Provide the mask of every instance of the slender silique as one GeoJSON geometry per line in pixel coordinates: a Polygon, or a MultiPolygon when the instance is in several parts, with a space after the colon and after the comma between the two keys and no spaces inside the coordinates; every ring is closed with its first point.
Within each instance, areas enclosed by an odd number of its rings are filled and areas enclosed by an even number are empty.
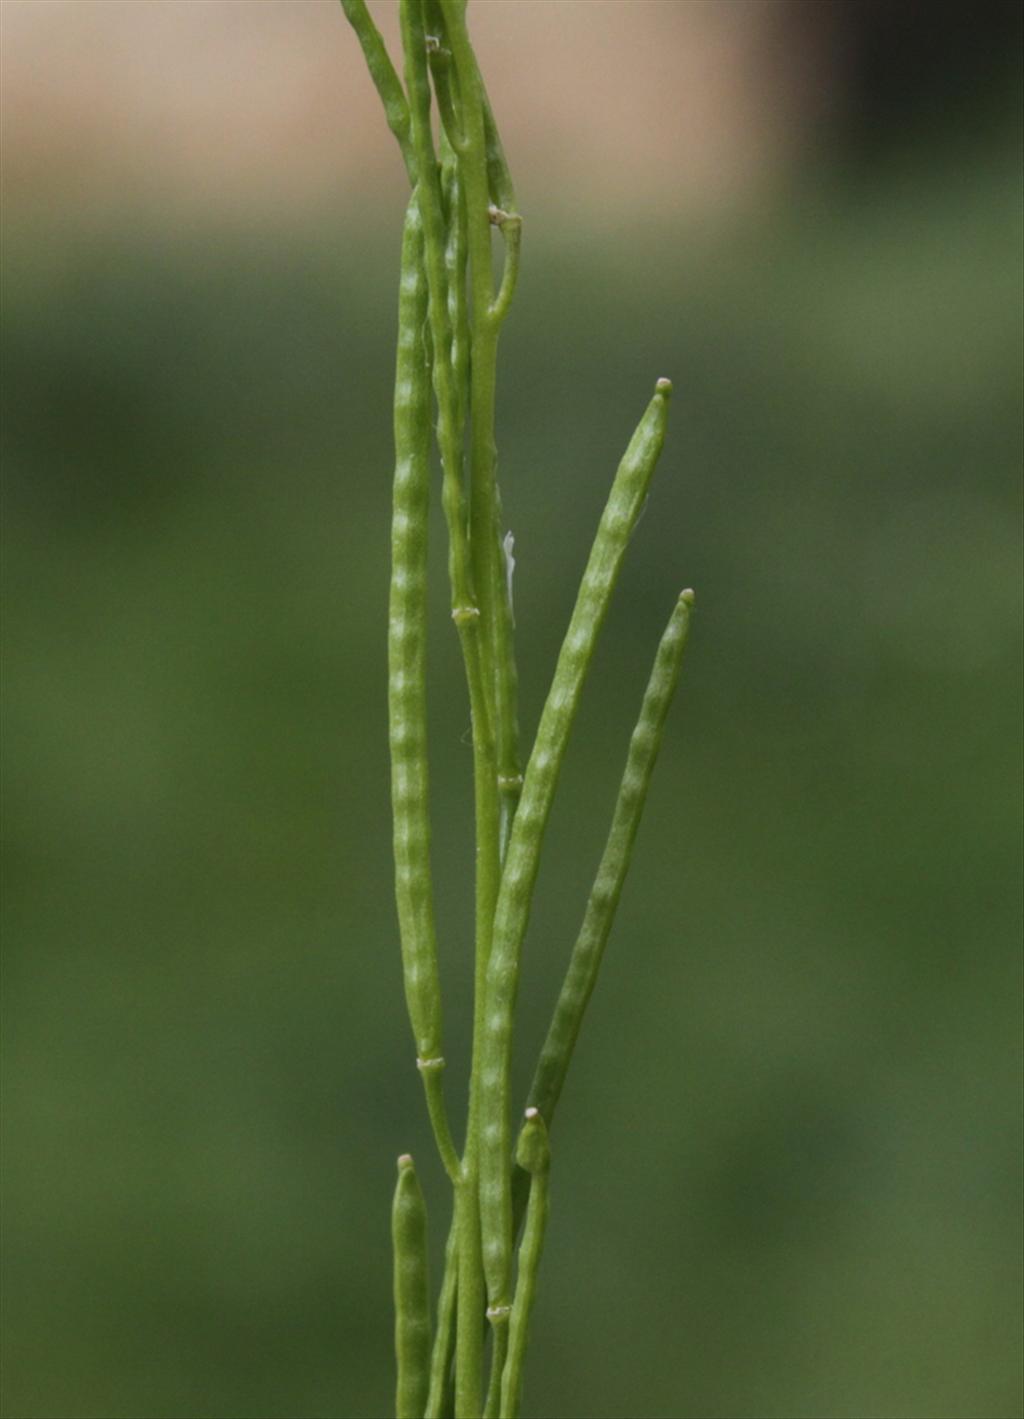
{"type": "Polygon", "coordinates": [[[430,461],[430,363],[425,336],[427,288],[422,262],[422,226],[415,192],[407,208],[402,250],[394,407],[395,470],[393,483],[392,560],[388,621],[390,743],[392,774],[393,843],[396,871],[396,893],[408,1007],[420,1059],[427,1060],[440,1053],[441,1017],[430,862],[426,714],[426,590],[430,461]]]}
{"type": "Polygon", "coordinates": [[[426,660],[426,591],[430,458],[430,361],[426,337],[427,287],[423,264],[423,238],[416,191],[407,208],[402,251],[394,408],[395,471],[393,484],[392,549],[388,644],[389,676],[389,721],[395,885],[406,998],[430,1115],[441,1156],[448,1173],[454,1178],[459,1167],[442,1096],[443,1059],[440,994],[431,868],[425,672],[426,660]]]}
{"type": "Polygon", "coordinates": [[[428,1394],[431,1345],[425,1203],[411,1156],[403,1154],[398,1160],[398,1174],[392,1209],[392,1234],[394,1265],[395,1342],[397,1368],[396,1419],[423,1419],[428,1394]]]}
{"type": "Polygon", "coordinates": [[[539,1110],[549,1128],[567,1073],[589,999],[593,991],[632,856],[634,844],[663,735],[667,714],[678,682],[689,632],[694,595],[689,589],[681,593],[661,639],[630,744],[609,833],[568,968],[529,1092],[529,1104],[539,1110]]]}
{"type": "Polygon", "coordinates": [[[661,379],[621,461],[593,545],[529,759],[503,871],[487,978],[486,1024],[481,1064],[482,1135],[480,1188],[484,1262],[490,1310],[507,1307],[512,1239],[509,1095],[512,1028],[521,949],[528,922],[541,845],[557,781],[582,688],[628,544],[664,441],[671,384],[661,379]]]}
{"type": "Polygon", "coordinates": [[[414,186],[416,182],[416,163],[410,135],[410,119],[408,105],[398,77],[389,57],[381,36],[368,11],[365,0],[341,0],[342,7],[359,40],[371,76],[381,98],[388,124],[398,142],[410,181],[414,186]]]}

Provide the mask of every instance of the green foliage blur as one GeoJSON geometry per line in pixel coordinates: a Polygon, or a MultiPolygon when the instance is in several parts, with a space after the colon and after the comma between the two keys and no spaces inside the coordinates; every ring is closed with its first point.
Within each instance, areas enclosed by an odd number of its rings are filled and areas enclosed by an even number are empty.
{"type": "MultiPolygon", "coordinates": [[[[912,143],[882,164],[818,166],[723,230],[579,227],[530,205],[520,292],[502,344],[498,421],[504,514],[516,537],[515,603],[525,730],[535,724],[594,526],[620,453],[658,375],[676,383],[670,437],[589,685],[556,810],[525,955],[516,1068],[524,1091],[597,860],[650,657],[679,588],[697,587],[695,631],[632,872],[553,1139],[552,1219],[526,1385],[526,1412],[565,1416],[1012,1416],[1020,1414],[1020,187],[1016,128],[1001,108],[969,142],[912,143]]],[[[433,1157],[404,1013],[391,889],[385,694],[391,378],[401,195],[397,159],[392,203],[381,213],[338,206],[290,235],[8,225],[5,307],[6,911],[5,1410],[10,1419],[388,1415],[392,1382],[388,1213],[396,1154],[416,1153],[429,1199],[439,1280],[447,1190],[433,1157]]],[[[470,759],[464,689],[445,607],[443,532],[437,519],[431,676],[435,836],[451,1101],[460,1113],[467,1061],[471,920],[470,759]]]]}

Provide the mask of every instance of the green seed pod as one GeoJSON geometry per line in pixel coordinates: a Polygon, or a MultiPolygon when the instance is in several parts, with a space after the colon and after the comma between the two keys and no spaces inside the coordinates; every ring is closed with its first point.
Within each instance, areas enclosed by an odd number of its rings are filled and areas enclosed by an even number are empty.
{"type": "Polygon", "coordinates": [[[682,592],[661,639],[632,736],[607,841],[589,897],[583,921],[529,1093],[530,1102],[550,1126],[613,923],[663,735],[668,710],[678,681],[691,622],[693,591],[682,592]]]}
{"type": "Polygon", "coordinates": [[[355,32],[364,54],[369,72],[382,101],[387,123],[397,140],[412,184],[416,182],[415,156],[410,136],[410,119],[409,110],[401,84],[389,57],[382,38],[367,8],[365,0],[341,0],[344,12],[355,32]]]}
{"type": "Polygon", "coordinates": [[[419,1057],[426,1061],[441,1054],[440,994],[430,864],[425,673],[426,661],[426,605],[430,432],[430,370],[424,331],[427,308],[427,288],[422,261],[422,226],[415,192],[407,210],[402,253],[394,410],[395,470],[393,487],[392,558],[388,631],[390,744],[392,775],[393,840],[396,874],[396,891],[407,1001],[419,1057]]]}
{"type": "Polygon", "coordinates": [[[550,1168],[550,1147],[548,1133],[543,1116],[537,1108],[531,1107],[525,1111],[525,1120],[517,1141],[516,1158],[518,1165],[531,1175],[546,1171],[550,1168]]]}
{"type": "Polygon", "coordinates": [[[495,915],[492,947],[487,975],[486,1020],[481,1067],[482,1142],[480,1187],[484,1264],[490,1306],[507,1305],[512,1239],[509,1118],[509,1082],[512,1026],[522,943],[526,932],[541,846],[557,781],[583,685],[627,547],[665,439],[670,382],[661,379],[621,461],[595,539],[538,728],[510,838],[495,915]]]}
{"type": "Polygon", "coordinates": [[[422,1419],[427,1401],[430,1372],[431,1333],[429,1307],[426,1223],[426,1208],[411,1156],[403,1154],[398,1160],[398,1175],[392,1210],[392,1234],[394,1261],[395,1345],[397,1365],[396,1419],[422,1419]]]}
{"type": "Polygon", "coordinates": [[[426,601],[430,459],[430,352],[426,335],[427,285],[423,264],[423,234],[416,191],[407,208],[402,253],[394,408],[395,473],[393,486],[392,555],[388,634],[389,710],[395,886],[406,998],[431,1120],[441,1157],[449,1174],[454,1177],[458,1166],[444,1104],[441,1006],[430,854],[429,784],[425,677],[427,626],[426,601]]]}
{"type": "MultiPolygon", "coordinates": [[[[604,953],[629,865],[651,778],[663,737],[667,715],[677,685],[690,630],[694,594],[690,589],[681,593],[660,641],[629,748],[609,832],[581,926],[534,1075],[528,1097],[550,1128],[604,953]]],[[[522,1159],[513,1177],[513,1236],[518,1232],[526,1206],[529,1178],[522,1159]]]]}

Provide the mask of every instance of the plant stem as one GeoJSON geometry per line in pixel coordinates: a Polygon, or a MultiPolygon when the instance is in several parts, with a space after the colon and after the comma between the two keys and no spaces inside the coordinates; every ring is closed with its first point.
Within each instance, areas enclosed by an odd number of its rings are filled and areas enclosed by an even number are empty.
{"type": "Polygon", "coordinates": [[[509,1337],[508,1312],[496,1318],[489,1318],[492,1344],[489,1377],[482,1419],[499,1419],[502,1381],[508,1351],[509,1337]]]}
{"type": "Polygon", "coordinates": [[[468,256],[464,189],[457,155],[442,128],[441,139],[443,196],[447,223],[445,254],[449,317],[452,331],[451,362],[456,404],[456,423],[460,433],[464,429],[470,403],[470,329],[466,290],[468,256]]]}
{"type": "Polygon", "coordinates": [[[458,1264],[458,1220],[457,1209],[448,1235],[445,1254],[445,1270],[438,1302],[435,1333],[431,1357],[429,1389],[424,1419],[443,1419],[450,1411],[450,1379],[456,1339],[457,1272],[458,1264]]]}
{"type": "Polygon", "coordinates": [[[455,1419],[480,1419],[484,1340],[485,1291],[481,1255],[480,1212],[478,1190],[478,1167],[475,1154],[467,1142],[457,1203],[459,1246],[457,1300],[457,1331],[455,1365],[455,1419]]]}
{"type": "Polygon", "coordinates": [[[528,1107],[516,1151],[517,1164],[530,1178],[526,1224],[520,1249],[516,1290],[509,1326],[508,1354],[502,1380],[500,1419],[517,1419],[521,1401],[523,1366],[540,1262],[549,1214],[549,1187],[550,1151],[545,1123],[538,1110],[528,1107]]]}

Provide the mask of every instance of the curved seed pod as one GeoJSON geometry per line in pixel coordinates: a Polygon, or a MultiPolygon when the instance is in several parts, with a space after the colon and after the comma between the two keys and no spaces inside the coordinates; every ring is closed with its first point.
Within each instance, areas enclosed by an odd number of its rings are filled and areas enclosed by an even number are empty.
{"type": "Polygon", "coordinates": [[[403,1154],[398,1160],[398,1175],[392,1210],[392,1235],[394,1259],[395,1345],[397,1365],[396,1419],[422,1419],[427,1401],[431,1345],[427,1265],[426,1208],[411,1156],[403,1154]]]}
{"type": "Polygon", "coordinates": [[[528,1338],[529,1322],[535,1296],[537,1277],[549,1212],[549,1190],[548,1185],[550,1158],[547,1130],[542,1115],[531,1107],[526,1113],[516,1152],[517,1163],[530,1175],[529,1197],[526,1224],[519,1253],[517,1287],[509,1324],[508,1353],[502,1380],[500,1419],[517,1419],[521,1400],[523,1365],[528,1338]]]}
{"type": "Polygon", "coordinates": [[[490,1307],[507,1304],[512,1236],[509,1118],[508,1104],[512,1022],[517,989],[521,948],[526,931],[539,854],[561,765],[583,685],[632,530],[641,509],[664,441],[671,384],[661,379],[621,461],[590,554],[527,767],[521,800],[514,820],[497,903],[487,980],[486,1019],[481,1070],[482,1143],[481,1148],[481,1209],[485,1273],[490,1307]]]}
{"type": "Polygon", "coordinates": [[[440,981],[438,971],[430,851],[429,791],[425,677],[426,609],[430,432],[430,361],[424,336],[427,307],[427,285],[423,267],[423,237],[416,191],[408,206],[403,237],[394,408],[395,470],[393,487],[392,558],[388,629],[389,711],[395,886],[406,998],[430,1115],[442,1160],[453,1177],[458,1166],[443,1101],[440,981]]]}
{"type": "MultiPolygon", "coordinates": [[[[630,862],[651,779],[663,737],[667,715],[678,681],[690,630],[694,593],[689,589],[682,592],[661,638],[632,737],[607,840],[528,1096],[550,1129],[589,1000],[593,991],[630,862]]],[[[526,1203],[528,1177],[520,1168],[513,1178],[514,1234],[518,1229],[526,1203]]]]}
{"type": "Polygon", "coordinates": [[[365,0],[341,0],[344,12],[356,34],[364,54],[369,72],[383,103],[387,123],[398,141],[411,183],[416,184],[416,162],[410,135],[410,122],[409,109],[400,81],[389,57],[382,38],[367,8],[365,0]]]}

